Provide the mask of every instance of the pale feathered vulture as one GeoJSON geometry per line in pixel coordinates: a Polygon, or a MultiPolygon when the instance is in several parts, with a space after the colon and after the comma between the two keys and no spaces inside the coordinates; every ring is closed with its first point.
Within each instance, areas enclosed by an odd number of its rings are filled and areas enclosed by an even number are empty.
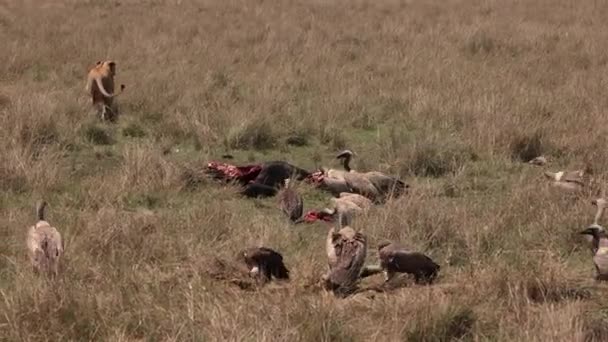
{"type": "Polygon", "coordinates": [[[528,161],[529,164],[537,166],[544,166],[547,162],[547,158],[543,156],[538,156],[528,161]]]}
{"type": "Polygon", "coordinates": [[[608,237],[604,228],[596,224],[593,224],[579,234],[590,235],[593,239],[593,259],[596,269],[596,279],[604,281],[608,279],[608,237]]]}
{"type": "Polygon", "coordinates": [[[334,227],[329,230],[326,242],[326,250],[328,258],[329,271],[323,278],[325,288],[331,291],[338,296],[346,296],[352,293],[356,289],[365,260],[367,251],[367,240],[365,235],[359,232],[355,232],[351,227],[345,227],[336,232],[334,227]]]}
{"type": "Polygon", "coordinates": [[[289,279],[289,271],[284,264],[282,255],[272,249],[265,247],[252,247],[240,251],[238,255],[238,259],[244,262],[248,268],[251,276],[255,277],[263,283],[269,281],[273,278],[278,279],[285,280],[289,279]]]}
{"type": "Polygon", "coordinates": [[[297,223],[304,222],[311,223],[320,220],[328,222],[337,222],[338,227],[346,226],[350,225],[357,214],[366,212],[372,206],[372,202],[363,196],[357,194],[347,193],[340,193],[339,198],[330,198],[331,205],[328,207],[318,211],[312,210],[306,213],[297,223]]]}
{"type": "Polygon", "coordinates": [[[337,222],[338,227],[342,227],[351,225],[355,216],[366,211],[370,207],[365,207],[363,208],[358,205],[348,197],[341,197],[339,198],[331,198],[332,205],[331,208],[326,208],[320,211],[322,214],[326,214],[331,216],[333,220],[337,222]]]}
{"type": "Polygon", "coordinates": [[[564,192],[573,193],[579,192],[583,190],[585,186],[584,178],[585,174],[585,170],[576,170],[578,171],[563,172],[565,171],[556,172],[552,172],[548,171],[544,172],[545,177],[552,179],[551,186],[564,192]]]}
{"type": "Polygon", "coordinates": [[[39,272],[48,272],[56,276],[59,271],[59,262],[64,250],[61,236],[57,229],[49,224],[44,217],[47,202],[41,200],[37,205],[36,209],[38,222],[29,228],[26,241],[27,246],[31,262],[34,269],[39,272]]]}
{"type": "Polygon", "coordinates": [[[402,181],[394,177],[390,176],[378,171],[358,172],[351,169],[350,164],[351,159],[355,154],[350,150],[344,150],[336,157],[343,160],[343,167],[347,172],[344,177],[348,186],[351,188],[351,192],[359,193],[377,202],[383,202],[392,197],[396,198],[404,194],[408,190],[409,186],[402,181]]]}
{"type": "Polygon", "coordinates": [[[280,191],[278,197],[279,205],[284,214],[293,222],[298,222],[303,214],[303,200],[301,196],[295,189],[291,183],[289,179],[285,179],[285,187],[280,191]]]}
{"type": "Polygon", "coordinates": [[[416,283],[431,283],[436,277],[440,268],[432,259],[422,253],[410,251],[396,244],[387,241],[383,241],[378,246],[378,251],[381,267],[385,270],[386,280],[388,281],[397,273],[406,273],[414,276],[416,283]]]}
{"type": "Polygon", "coordinates": [[[592,205],[596,206],[597,210],[594,219],[594,224],[598,224],[599,225],[604,213],[606,208],[608,205],[608,201],[604,196],[602,193],[602,197],[592,200],[592,205]]]}
{"type": "Polygon", "coordinates": [[[339,200],[346,200],[351,202],[355,204],[363,210],[365,210],[369,209],[373,205],[372,201],[362,195],[351,193],[344,192],[339,194],[339,200]]]}

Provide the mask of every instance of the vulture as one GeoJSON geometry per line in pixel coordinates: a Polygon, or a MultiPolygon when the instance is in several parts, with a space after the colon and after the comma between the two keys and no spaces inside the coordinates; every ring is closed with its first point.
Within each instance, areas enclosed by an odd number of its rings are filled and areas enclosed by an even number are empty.
{"type": "Polygon", "coordinates": [[[250,198],[263,197],[270,197],[274,196],[278,193],[278,189],[283,186],[286,179],[293,178],[297,180],[302,180],[313,181],[311,173],[284,161],[271,161],[258,164],[253,164],[238,166],[216,161],[212,161],[207,164],[206,173],[214,179],[226,182],[236,182],[243,186],[243,188],[240,193],[245,196],[250,198]]]}
{"type": "Polygon", "coordinates": [[[603,196],[599,198],[591,201],[592,205],[596,206],[597,210],[594,219],[594,224],[599,224],[605,210],[608,205],[608,200],[602,195],[603,196]]]}
{"type": "Polygon", "coordinates": [[[332,205],[319,211],[311,210],[304,215],[302,219],[298,220],[298,223],[303,222],[311,223],[320,220],[328,222],[333,222],[337,220],[340,227],[350,225],[355,215],[362,212],[366,212],[372,205],[371,201],[365,197],[357,194],[347,193],[341,193],[339,198],[331,198],[332,205]]]}
{"type": "Polygon", "coordinates": [[[373,203],[367,198],[358,194],[344,192],[339,194],[339,200],[346,200],[351,202],[355,204],[362,209],[365,210],[369,209],[372,205],[373,203]]]}
{"type": "Polygon", "coordinates": [[[295,190],[291,184],[290,179],[285,179],[285,187],[280,191],[278,196],[279,200],[279,204],[281,209],[290,220],[295,223],[299,221],[303,214],[303,200],[300,194],[295,190]]]}
{"type": "Polygon", "coordinates": [[[355,232],[351,227],[346,226],[337,231],[333,226],[328,232],[326,243],[326,251],[328,258],[329,272],[322,277],[325,288],[331,291],[336,295],[342,297],[350,294],[355,291],[364,265],[367,251],[367,239],[365,235],[359,232],[355,232]]]}
{"type": "Polygon", "coordinates": [[[55,276],[59,273],[59,262],[64,250],[61,236],[57,229],[49,224],[44,217],[45,209],[47,205],[47,201],[39,201],[36,208],[38,222],[29,228],[26,241],[27,246],[32,265],[35,271],[40,272],[49,272],[55,276]]]}
{"type": "MultiPolygon", "coordinates": [[[[600,221],[603,216],[605,209],[608,204],[608,201],[604,197],[603,190],[602,192],[602,197],[592,200],[591,204],[597,207],[596,214],[595,213],[593,224],[589,227],[597,227],[601,228],[600,221]]],[[[593,236],[589,234],[585,234],[584,236],[591,249],[592,253],[595,253],[594,240],[593,236]]]]}
{"type": "Polygon", "coordinates": [[[603,281],[608,280],[608,237],[603,227],[596,224],[591,225],[579,234],[587,235],[591,236],[593,240],[593,259],[597,272],[596,276],[596,280],[601,280],[603,281]]]}
{"type": "Polygon", "coordinates": [[[406,192],[409,186],[402,181],[378,171],[371,171],[363,173],[352,170],[350,166],[350,161],[355,154],[350,150],[344,150],[336,157],[343,160],[343,167],[347,172],[344,176],[347,183],[354,191],[371,199],[379,202],[383,202],[390,196],[398,197],[406,192]]]}
{"type": "Polygon", "coordinates": [[[528,161],[529,164],[537,166],[544,166],[547,162],[547,158],[543,156],[538,156],[528,161]]]}
{"type": "MultiPolygon", "coordinates": [[[[345,170],[328,169],[322,168],[318,171],[314,172],[311,176],[312,181],[320,188],[330,192],[334,197],[338,197],[341,192],[354,192],[364,194],[371,194],[372,197],[377,191],[371,182],[357,174],[359,173],[352,172],[348,166],[348,162],[344,163],[345,170]]],[[[346,152],[342,152],[337,155],[335,159],[343,159],[343,163],[348,156],[348,149],[346,152]]]]}
{"type": "Polygon", "coordinates": [[[331,216],[335,221],[337,218],[338,226],[340,227],[347,226],[351,225],[354,218],[357,214],[365,212],[371,205],[366,206],[362,207],[357,204],[357,201],[352,200],[351,196],[345,196],[347,197],[333,198],[331,200],[332,204],[332,208],[326,208],[321,211],[323,213],[331,216]]]}
{"type": "Polygon", "coordinates": [[[284,280],[289,280],[289,271],[284,264],[282,255],[272,249],[265,247],[252,247],[240,251],[237,257],[237,259],[245,263],[249,270],[250,275],[256,278],[263,283],[269,282],[272,278],[284,280]]]}
{"type": "Polygon", "coordinates": [[[385,272],[386,281],[391,280],[395,273],[405,273],[413,275],[416,283],[430,284],[435,279],[440,268],[432,259],[422,253],[410,251],[394,243],[385,240],[378,245],[378,253],[381,266],[385,272]]]}
{"type": "Polygon", "coordinates": [[[579,170],[575,171],[567,172],[562,171],[558,172],[552,172],[548,171],[544,172],[545,177],[552,180],[551,186],[562,191],[571,193],[580,192],[584,187],[584,179],[583,179],[585,172],[584,170],[579,170]]]}

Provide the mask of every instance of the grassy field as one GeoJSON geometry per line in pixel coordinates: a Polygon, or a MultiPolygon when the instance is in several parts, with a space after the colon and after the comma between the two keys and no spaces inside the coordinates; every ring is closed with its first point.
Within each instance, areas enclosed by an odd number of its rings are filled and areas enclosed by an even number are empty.
{"type": "MultiPolygon", "coordinates": [[[[599,341],[608,339],[608,285],[597,284],[590,251],[578,233],[593,221],[595,188],[576,198],[549,192],[542,171],[575,170],[590,164],[596,179],[603,180],[607,165],[608,3],[598,1],[428,0],[196,1],[0,0],[0,340],[213,341],[599,341]],[[381,239],[398,240],[433,257],[443,268],[434,286],[412,286],[386,293],[365,292],[342,300],[309,286],[325,271],[325,224],[291,226],[276,207],[276,199],[250,200],[199,176],[206,162],[231,152],[235,163],[281,159],[309,169],[321,166],[338,167],[333,154],[345,146],[359,153],[353,164],[357,170],[378,170],[400,176],[413,187],[410,195],[375,208],[355,223],[370,239],[369,264],[377,260],[375,245],[381,239]],[[282,252],[293,279],[287,284],[272,284],[257,291],[246,291],[208,276],[216,258],[231,260],[239,248],[265,245],[282,252]],[[66,251],[61,274],[54,282],[32,274],[25,247],[26,228],[35,222],[34,202],[42,197],[49,202],[48,219],[63,234],[66,251]],[[117,61],[117,82],[126,84],[125,93],[117,98],[121,113],[117,123],[104,124],[96,118],[84,90],[86,72],[97,60],[117,61]],[[521,162],[542,153],[551,159],[545,168],[521,162]]],[[[306,209],[328,204],[329,196],[302,185],[306,209]]],[[[381,275],[366,279],[364,285],[381,284],[381,275]]]]}

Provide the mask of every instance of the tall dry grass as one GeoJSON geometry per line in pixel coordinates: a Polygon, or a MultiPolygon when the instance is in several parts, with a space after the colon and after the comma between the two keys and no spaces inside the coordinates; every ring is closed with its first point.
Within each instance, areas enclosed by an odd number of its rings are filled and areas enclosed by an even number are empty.
{"type": "MultiPolygon", "coordinates": [[[[551,170],[593,167],[595,179],[605,178],[608,51],[605,47],[607,4],[595,1],[420,1],[161,1],[54,1],[47,4],[30,0],[0,2],[0,163],[0,334],[3,340],[42,340],[369,341],[523,340],[530,341],[599,341],[607,339],[606,286],[595,282],[590,252],[576,232],[592,221],[594,188],[576,199],[548,192],[541,170],[521,162],[538,153],[549,155],[551,170]],[[375,243],[384,238],[398,240],[433,257],[442,266],[438,284],[428,287],[409,287],[386,293],[365,293],[339,300],[310,286],[325,271],[325,225],[290,227],[272,200],[244,200],[231,190],[204,179],[198,171],[205,161],[231,152],[239,163],[282,158],[302,167],[335,166],[332,153],[345,146],[359,153],[354,163],[358,170],[379,170],[402,176],[413,187],[410,195],[374,209],[354,224],[370,237],[369,262],[376,262],[375,243]],[[289,284],[248,291],[210,276],[216,258],[229,261],[241,247],[262,244],[282,251],[293,278],[289,284]],[[34,220],[34,202],[42,196],[50,203],[47,219],[63,233],[66,251],[60,276],[54,282],[32,274],[24,248],[25,230],[34,220]],[[117,124],[104,124],[95,118],[83,88],[87,67],[100,59],[114,59],[118,65],[117,80],[128,88],[117,100],[121,114],[117,124]]],[[[327,196],[303,187],[306,208],[327,204],[327,196]]],[[[382,277],[370,277],[364,284],[378,284],[382,277]]]]}

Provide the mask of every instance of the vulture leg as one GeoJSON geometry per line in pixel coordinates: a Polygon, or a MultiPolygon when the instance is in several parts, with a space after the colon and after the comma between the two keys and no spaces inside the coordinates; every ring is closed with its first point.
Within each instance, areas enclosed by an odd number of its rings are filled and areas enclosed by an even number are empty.
{"type": "Polygon", "coordinates": [[[383,272],[381,266],[375,265],[368,265],[363,268],[360,275],[360,278],[364,278],[383,272]]]}

